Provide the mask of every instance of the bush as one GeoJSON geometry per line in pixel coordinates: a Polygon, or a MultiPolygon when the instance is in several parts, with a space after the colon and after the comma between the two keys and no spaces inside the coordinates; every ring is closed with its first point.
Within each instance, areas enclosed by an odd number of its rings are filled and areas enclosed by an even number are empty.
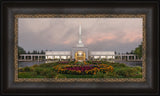
{"type": "Polygon", "coordinates": [[[142,68],[139,66],[134,67],[136,70],[142,72],[142,68]]]}
{"type": "Polygon", "coordinates": [[[31,67],[27,67],[29,66],[25,67],[22,69],[26,72],[34,71],[33,70],[33,68],[31,67]]]}
{"type": "Polygon", "coordinates": [[[113,64],[109,64],[112,65],[114,67],[126,67],[128,66],[122,63],[111,63],[113,64]]]}
{"type": "Polygon", "coordinates": [[[86,61],[87,63],[92,64],[92,61],[88,61],[90,60],[86,61]]]}
{"type": "Polygon", "coordinates": [[[52,67],[56,65],[58,65],[58,63],[43,63],[45,64],[40,64],[39,67],[52,67]]]}
{"type": "Polygon", "coordinates": [[[121,68],[117,70],[116,69],[116,73],[118,76],[127,77],[127,78],[130,77],[134,77],[141,74],[141,71],[138,71],[141,69],[137,68],[133,67],[134,68],[130,67],[126,67],[128,68],[121,68]]]}
{"type": "Polygon", "coordinates": [[[105,72],[107,73],[103,76],[106,78],[109,77],[113,77],[114,78],[119,76],[115,73],[117,72],[105,72]]]}
{"type": "Polygon", "coordinates": [[[74,61],[70,61],[70,64],[74,64],[74,61]]]}
{"type": "Polygon", "coordinates": [[[42,75],[48,78],[51,78],[56,76],[56,73],[54,72],[50,69],[45,69],[39,73],[41,74],[39,75],[42,75]]]}
{"type": "Polygon", "coordinates": [[[31,67],[36,67],[40,66],[36,64],[31,67]]]}
{"type": "Polygon", "coordinates": [[[56,76],[58,74],[56,73],[52,71],[52,72],[47,73],[45,76],[47,78],[52,78],[56,76]]]}
{"type": "MultiPolygon", "coordinates": [[[[44,76],[52,71],[49,69],[45,69],[47,68],[43,69],[40,73],[40,75],[44,75],[44,76]]],[[[41,69],[40,68],[40,70],[41,70],[41,69]]]]}
{"type": "Polygon", "coordinates": [[[36,75],[38,75],[42,74],[43,70],[43,69],[44,68],[36,67],[34,71],[38,74],[36,75]]]}
{"type": "Polygon", "coordinates": [[[126,69],[119,69],[121,70],[117,70],[116,73],[116,74],[120,76],[127,77],[128,75],[128,70],[126,69]]]}
{"type": "Polygon", "coordinates": [[[18,71],[20,72],[24,72],[24,69],[23,68],[19,68],[18,71]]]}

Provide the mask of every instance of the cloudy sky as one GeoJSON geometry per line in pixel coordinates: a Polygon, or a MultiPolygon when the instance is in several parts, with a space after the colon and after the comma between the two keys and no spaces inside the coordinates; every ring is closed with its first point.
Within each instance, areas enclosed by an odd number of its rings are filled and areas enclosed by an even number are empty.
{"type": "Polygon", "coordinates": [[[78,37],[79,25],[81,25],[82,29],[82,40],[85,45],[85,46],[89,48],[89,50],[98,51],[108,51],[125,52],[129,52],[137,47],[142,41],[142,18],[19,18],[18,21],[18,45],[22,47],[27,51],[40,50],[71,50],[71,48],[75,46],[78,42],[78,37]]]}

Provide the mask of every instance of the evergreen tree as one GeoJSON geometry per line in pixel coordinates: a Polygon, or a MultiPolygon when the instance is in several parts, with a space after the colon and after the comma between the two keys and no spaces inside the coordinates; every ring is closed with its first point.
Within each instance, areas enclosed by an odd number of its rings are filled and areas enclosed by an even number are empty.
{"type": "Polygon", "coordinates": [[[32,54],[36,54],[36,50],[33,50],[32,54]]]}
{"type": "Polygon", "coordinates": [[[28,51],[28,54],[30,54],[30,51],[28,51]]]}
{"type": "Polygon", "coordinates": [[[42,49],[40,53],[41,54],[45,54],[45,53],[42,49]]]}
{"type": "Polygon", "coordinates": [[[18,56],[21,54],[26,54],[26,52],[22,47],[18,46],[18,56]]]}

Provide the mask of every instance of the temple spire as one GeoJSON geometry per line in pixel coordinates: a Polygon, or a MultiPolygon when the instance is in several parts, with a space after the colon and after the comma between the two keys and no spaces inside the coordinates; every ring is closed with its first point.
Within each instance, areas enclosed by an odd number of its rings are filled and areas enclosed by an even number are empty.
{"type": "Polygon", "coordinates": [[[82,36],[81,27],[81,25],[79,25],[79,38],[78,42],[77,47],[84,47],[84,44],[83,44],[81,36],[82,36]]]}
{"type": "Polygon", "coordinates": [[[79,44],[82,43],[81,36],[82,35],[81,30],[81,24],[79,27],[79,44]]]}

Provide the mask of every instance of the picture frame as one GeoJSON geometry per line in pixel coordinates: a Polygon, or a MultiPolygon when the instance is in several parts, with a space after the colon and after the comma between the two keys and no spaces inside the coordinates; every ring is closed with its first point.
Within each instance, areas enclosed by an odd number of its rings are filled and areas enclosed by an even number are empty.
{"type": "Polygon", "coordinates": [[[112,2],[110,1],[98,1],[94,2],[88,1],[80,1],[82,2],[72,1],[65,2],[57,1],[53,1],[49,3],[47,2],[27,2],[29,3],[21,2],[3,2],[2,5],[2,37],[2,64],[1,62],[2,68],[2,93],[5,94],[36,94],[34,93],[41,94],[57,95],[60,94],[87,94],[91,95],[95,94],[99,95],[120,94],[154,94],[154,95],[158,94],[158,67],[159,61],[158,55],[159,57],[158,50],[159,52],[158,45],[159,41],[158,40],[158,5],[157,7],[158,2],[152,2],[148,3],[144,2],[133,2],[125,1],[125,3],[121,1],[112,2]],[[40,14],[53,14],[58,14],[135,14],[146,14],[146,29],[145,27],[146,35],[145,40],[146,44],[144,48],[146,51],[145,58],[144,60],[146,64],[146,71],[145,69],[146,74],[145,81],[141,82],[127,82],[129,81],[122,82],[118,81],[118,82],[77,82],[44,82],[43,80],[40,82],[25,82],[25,79],[20,82],[16,82],[15,72],[15,68],[14,64],[16,61],[15,55],[17,51],[15,39],[16,35],[14,33],[16,29],[15,26],[17,26],[15,20],[15,15],[20,14],[29,14],[33,15],[40,14]],[[127,4],[127,6],[123,6],[127,4]]]}
{"type": "Polygon", "coordinates": [[[14,73],[15,71],[14,80],[15,78],[14,82],[144,82],[146,79],[146,64],[145,60],[146,56],[145,57],[146,42],[145,38],[146,34],[146,30],[145,32],[146,27],[145,25],[146,19],[146,15],[144,14],[130,15],[132,14],[122,14],[118,15],[112,14],[88,14],[84,15],[78,14],[45,14],[37,14],[33,15],[23,14],[16,14],[15,17],[15,28],[14,26],[15,32],[15,49],[14,51],[15,55],[14,57],[16,61],[15,60],[14,66],[15,68],[14,73]],[[17,45],[18,47],[17,41],[18,43],[18,37],[17,37],[19,32],[18,31],[18,26],[21,26],[18,23],[18,19],[22,19],[25,18],[33,18],[31,19],[40,18],[129,18],[141,18],[142,20],[142,27],[143,25],[142,32],[143,30],[142,34],[144,38],[142,38],[143,44],[142,50],[144,50],[142,58],[142,63],[143,61],[142,68],[143,66],[142,73],[142,78],[97,78],[99,79],[93,78],[55,78],[57,79],[53,78],[18,78],[18,54],[17,49],[18,51],[17,45]]]}

